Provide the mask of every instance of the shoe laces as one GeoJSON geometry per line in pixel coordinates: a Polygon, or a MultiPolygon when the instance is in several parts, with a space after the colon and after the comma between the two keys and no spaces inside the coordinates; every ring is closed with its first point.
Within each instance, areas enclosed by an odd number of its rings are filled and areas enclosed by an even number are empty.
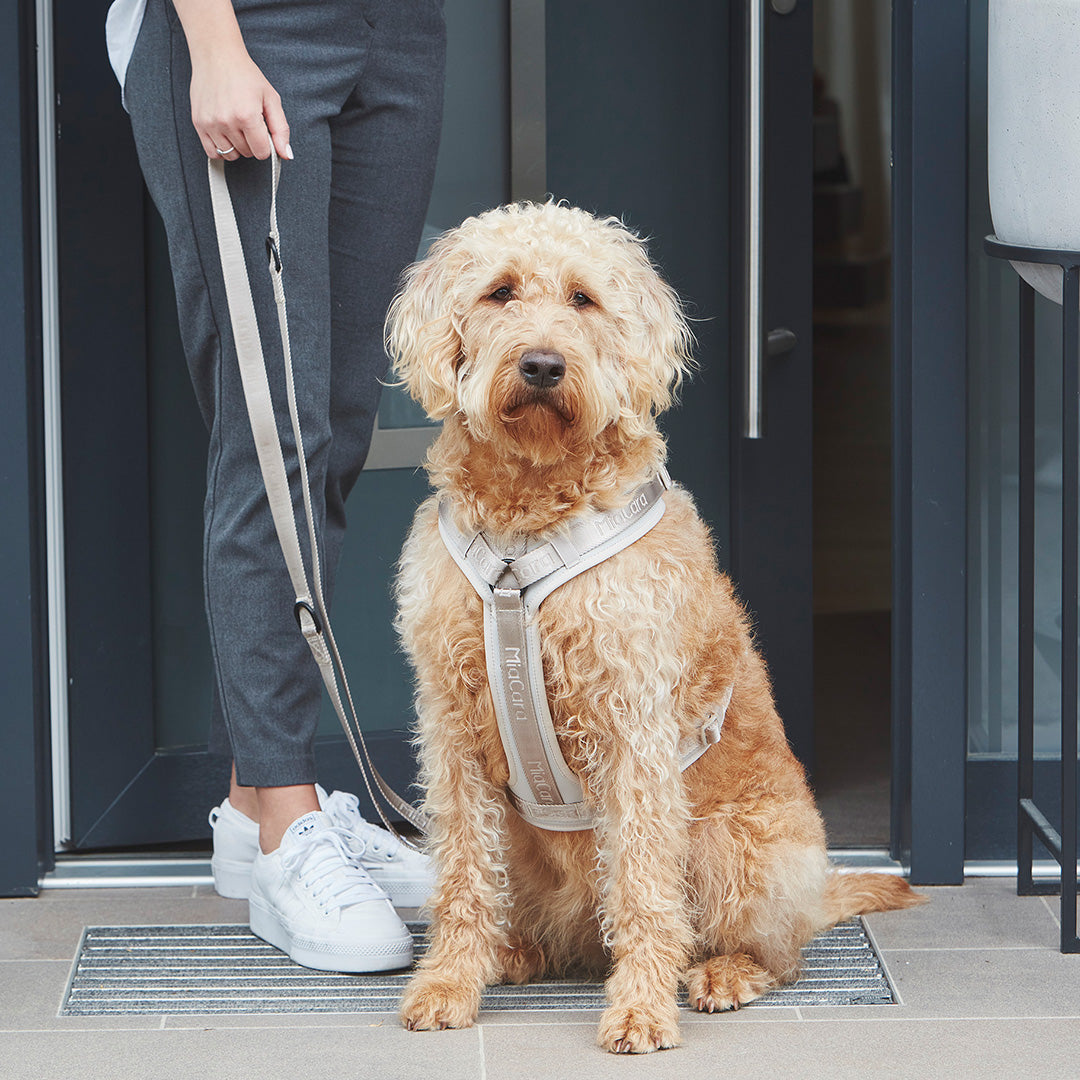
{"type": "Polygon", "coordinates": [[[320,830],[282,853],[282,864],[288,871],[296,873],[301,884],[312,896],[324,911],[329,912],[369,900],[385,898],[385,894],[360,864],[358,855],[351,850],[347,833],[340,826],[331,826],[320,830]]]}
{"type": "Polygon", "coordinates": [[[384,855],[388,860],[395,858],[401,849],[401,842],[387,831],[367,821],[359,812],[359,798],[355,794],[335,789],[325,800],[324,810],[337,826],[347,831],[356,841],[352,846],[355,853],[361,855],[367,852],[376,855],[384,855]]]}

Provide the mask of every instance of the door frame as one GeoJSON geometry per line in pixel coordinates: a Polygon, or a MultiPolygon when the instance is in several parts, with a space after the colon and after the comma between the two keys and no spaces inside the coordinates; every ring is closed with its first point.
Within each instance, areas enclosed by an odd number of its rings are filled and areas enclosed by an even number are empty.
{"type": "Polygon", "coordinates": [[[911,879],[918,884],[958,884],[963,882],[967,721],[967,580],[966,576],[967,384],[967,176],[968,0],[942,0],[934,5],[895,0],[893,6],[893,402],[893,766],[892,855],[911,866],[911,879]]]}
{"type": "Polygon", "coordinates": [[[4,689],[5,720],[0,726],[0,759],[4,764],[4,782],[0,786],[0,811],[11,824],[0,841],[0,897],[37,895],[39,877],[53,867],[48,757],[48,648],[46,640],[42,399],[41,281],[38,173],[36,24],[34,0],[21,0],[0,7],[0,99],[8,105],[0,116],[0,141],[6,150],[0,159],[0,321],[5,328],[5,355],[0,367],[0,467],[3,477],[4,505],[0,521],[0,684],[4,689]]]}
{"type": "MultiPolygon", "coordinates": [[[[965,221],[967,4],[964,0],[932,5],[894,0],[894,438],[893,855],[912,862],[913,877],[921,882],[962,880],[966,709],[963,531],[966,409],[964,391],[966,295],[963,225],[965,221]]],[[[20,582],[29,586],[33,611],[17,613],[27,632],[29,667],[6,655],[32,718],[4,728],[5,761],[18,764],[6,793],[39,811],[33,820],[4,842],[5,865],[12,869],[14,883],[0,883],[0,891],[36,891],[38,872],[53,859],[48,823],[51,782],[41,749],[47,746],[47,688],[43,688],[43,572],[33,573],[32,564],[43,562],[39,534],[41,479],[34,474],[40,432],[33,429],[41,404],[33,372],[40,370],[40,319],[34,285],[40,243],[34,206],[23,215],[22,234],[26,241],[22,289],[29,378],[21,392],[31,419],[23,459],[29,471],[27,526],[3,551],[20,556],[20,582]]],[[[37,200],[33,128],[36,32],[33,0],[21,0],[5,16],[14,31],[3,40],[19,43],[20,67],[6,66],[23,108],[10,112],[4,126],[22,151],[21,175],[3,172],[4,189],[18,194],[2,203],[9,216],[37,200]]],[[[19,393],[4,402],[15,416],[19,393]]],[[[97,147],[86,161],[104,158],[97,147]]]]}
{"type": "MultiPolygon", "coordinates": [[[[768,663],[776,705],[794,752],[812,774],[814,762],[813,676],[812,319],[813,231],[812,3],[789,5],[783,14],[762,0],[765,16],[764,72],[764,281],[763,326],[749,329],[744,319],[732,317],[730,411],[731,463],[731,573],[740,596],[753,614],[757,643],[768,663]],[[747,356],[749,333],[760,331],[764,365],[762,438],[744,436],[745,367],[733,359],[747,356]],[[789,329],[795,336],[794,347],[770,358],[764,341],[773,328],[789,329]]],[[[732,146],[746,146],[747,49],[742,46],[748,3],[731,3],[732,146]]],[[[744,251],[748,227],[746,171],[732,167],[731,236],[741,238],[744,251]]],[[[745,275],[732,272],[732,311],[745,310],[752,269],[748,256],[745,275]]]]}

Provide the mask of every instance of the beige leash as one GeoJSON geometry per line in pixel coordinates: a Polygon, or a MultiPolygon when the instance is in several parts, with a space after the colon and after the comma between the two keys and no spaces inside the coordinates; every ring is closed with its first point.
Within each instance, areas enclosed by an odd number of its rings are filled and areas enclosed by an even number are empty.
{"type": "Polygon", "coordinates": [[[294,615],[310,648],[363,777],[367,791],[386,828],[397,835],[372,788],[372,781],[388,807],[422,832],[428,831],[428,817],[394,792],[374,766],[365,743],[341,657],[334,638],[324,598],[316,532],[293,375],[276,208],[281,163],[275,154],[272,158],[272,185],[269,232],[266,247],[277,310],[284,360],[288,405],[296,447],[311,556],[311,584],[303,559],[256,317],[245,258],[225,175],[226,162],[208,159],[210,191],[233,334],[250,423],[274,524],[295,594],[294,615]]]}

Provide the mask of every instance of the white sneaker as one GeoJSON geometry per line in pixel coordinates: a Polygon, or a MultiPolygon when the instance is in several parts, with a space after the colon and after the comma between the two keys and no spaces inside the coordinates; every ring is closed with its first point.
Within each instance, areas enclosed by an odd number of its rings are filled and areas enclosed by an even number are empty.
{"type": "Polygon", "coordinates": [[[313,969],[356,973],[390,970],[410,966],[412,959],[412,938],[385,894],[361,866],[349,846],[346,831],[332,825],[326,814],[315,810],[297,819],[287,830],[278,849],[270,854],[257,853],[252,867],[249,906],[250,928],[256,935],[288,954],[297,963],[313,969]]]}
{"type": "Polygon", "coordinates": [[[315,784],[321,807],[335,825],[344,828],[351,838],[350,844],[371,877],[390,897],[396,907],[421,907],[426,903],[435,886],[435,876],[430,857],[404,844],[388,831],[365,820],[358,810],[359,800],[356,795],[340,790],[328,795],[320,785],[315,784]]]}
{"type": "Polygon", "coordinates": [[[213,830],[213,853],[211,864],[215,889],[224,898],[247,899],[250,893],[252,864],[259,849],[259,825],[232,806],[227,797],[219,807],[215,807],[210,811],[209,820],[213,830]]]}
{"type": "MultiPolygon", "coordinates": [[[[395,907],[421,907],[427,900],[434,887],[434,874],[429,857],[406,846],[385,830],[366,821],[359,813],[357,796],[338,790],[328,795],[320,785],[315,785],[320,804],[334,826],[343,828],[351,834],[349,845],[371,877],[387,893],[395,907]]],[[[227,797],[220,806],[210,810],[209,821],[213,828],[213,856],[211,862],[215,888],[221,896],[246,900],[250,892],[251,869],[259,849],[259,829],[257,823],[233,807],[227,797]]]]}

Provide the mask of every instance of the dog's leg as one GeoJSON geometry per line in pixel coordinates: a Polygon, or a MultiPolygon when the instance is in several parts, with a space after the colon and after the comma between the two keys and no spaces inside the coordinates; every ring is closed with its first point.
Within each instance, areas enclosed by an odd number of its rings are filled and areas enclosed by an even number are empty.
{"type": "Polygon", "coordinates": [[[437,750],[432,754],[432,739],[425,740],[426,805],[434,820],[431,843],[439,870],[436,890],[431,906],[434,914],[431,946],[404,994],[400,1012],[402,1022],[412,1031],[472,1026],[484,987],[499,979],[501,950],[506,944],[506,873],[501,859],[504,840],[504,804],[480,769],[472,740],[463,734],[465,725],[442,723],[437,750]]]}
{"type": "Polygon", "coordinates": [[[678,1045],[677,991],[691,943],[684,884],[688,813],[675,754],[674,718],[648,717],[640,713],[625,723],[602,757],[594,780],[605,810],[600,838],[605,874],[602,922],[615,965],[605,987],[609,1003],[599,1025],[598,1043],[612,1052],[643,1053],[678,1045]]]}

